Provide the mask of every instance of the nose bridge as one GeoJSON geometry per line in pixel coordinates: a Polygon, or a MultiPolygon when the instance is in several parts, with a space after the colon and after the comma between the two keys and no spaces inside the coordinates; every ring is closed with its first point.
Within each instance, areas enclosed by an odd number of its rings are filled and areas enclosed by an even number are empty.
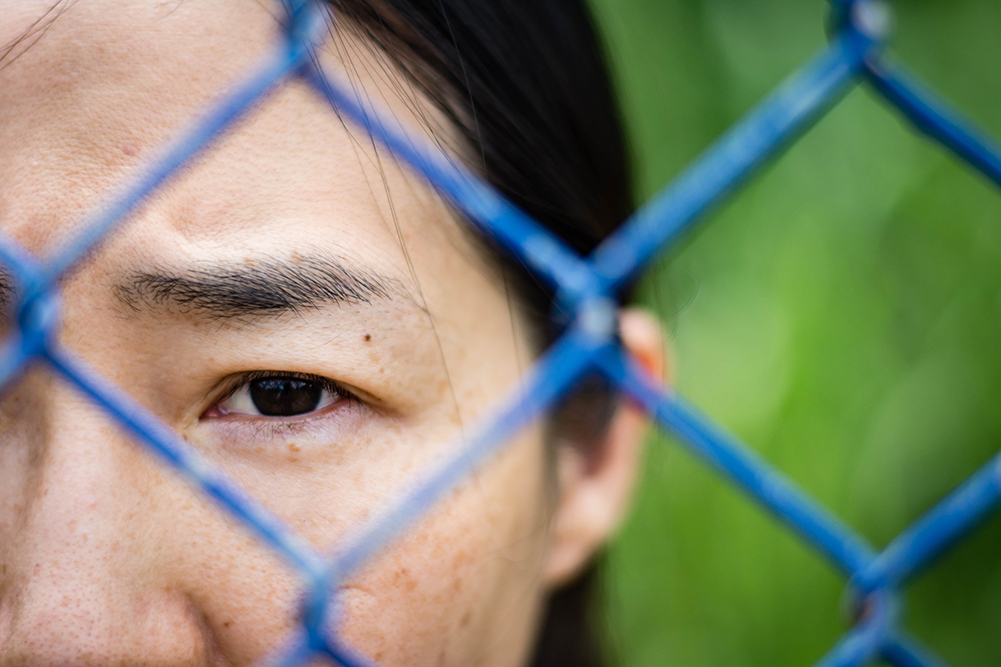
{"type": "Polygon", "coordinates": [[[36,569],[56,568],[64,557],[83,563],[82,557],[97,555],[122,549],[126,525],[143,499],[137,494],[133,476],[141,471],[126,439],[99,409],[62,383],[47,379],[29,388],[35,394],[30,401],[37,406],[30,417],[40,422],[27,432],[40,441],[14,444],[33,450],[26,479],[24,518],[19,522],[22,552],[36,562],[36,569]]]}
{"type": "Polygon", "coordinates": [[[20,417],[34,420],[33,427],[20,430],[22,437],[37,438],[36,442],[5,442],[3,446],[31,450],[35,454],[23,458],[27,465],[18,516],[7,522],[0,576],[0,666],[19,664],[108,664],[128,662],[140,653],[164,655],[164,639],[181,647],[182,663],[190,663],[201,632],[183,593],[172,589],[170,581],[159,579],[153,562],[158,552],[154,494],[157,483],[146,457],[98,408],[60,382],[32,382],[25,390],[34,409],[20,417]],[[166,636],[148,633],[149,624],[173,630],[166,636]]]}

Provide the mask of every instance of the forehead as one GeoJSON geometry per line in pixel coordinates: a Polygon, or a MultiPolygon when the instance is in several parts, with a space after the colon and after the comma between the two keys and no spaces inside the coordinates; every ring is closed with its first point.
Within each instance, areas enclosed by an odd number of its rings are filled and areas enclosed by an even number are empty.
{"type": "Polygon", "coordinates": [[[0,0],[0,44],[5,44],[0,70],[0,118],[5,144],[20,151],[33,150],[48,163],[68,156],[89,166],[105,167],[117,163],[107,148],[111,141],[128,141],[133,153],[154,140],[168,138],[172,128],[215,98],[262,56],[275,32],[273,19],[260,4],[243,0],[183,3],[98,1],[86,0],[70,3],[0,0]]]}
{"type": "MultiPolygon", "coordinates": [[[[186,2],[86,0],[54,6],[48,1],[0,0],[0,44],[7,44],[0,71],[0,226],[35,251],[44,253],[91,209],[154,160],[158,152],[274,51],[280,37],[279,3],[249,0],[190,0],[186,2]]],[[[142,225],[133,224],[115,243],[137,252],[153,243],[167,251],[187,244],[193,253],[209,245],[264,246],[301,241],[308,227],[312,242],[350,248],[381,263],[398,263],[401,235],[411,244],[439,245],[450,218],[424,185],[409,176],[359,132],[347,126],[311,90],[294,81],[276,90],[151,201],[142,213],[142,225]]],[[[413,96],[386,93],[401,82],[372,49],[348,35],[339,35],[335,48],[328,49],[332,66],[350,69],[351,76],[414,131],[425,127],[416,120],[413,96]]]]}

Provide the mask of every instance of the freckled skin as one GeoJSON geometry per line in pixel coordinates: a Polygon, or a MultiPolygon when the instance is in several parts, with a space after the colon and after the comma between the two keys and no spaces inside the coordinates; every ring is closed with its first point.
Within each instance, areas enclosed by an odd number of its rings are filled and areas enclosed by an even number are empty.
{"type": "MultiPolygon", "coordinates": [[[[100,251],[65,282],[62,343],[143,403],[316,548],[333,551],[432,464],[440,462],[532,360],[517,356],[531,346],[516,317],[514,341],[506,296],[434,194],[339,120],[301,84],[293,84],[272,96],[191,168],[150,199],[100,251]],[[308,256],[322,249],[400,280],[413,300],[329,308],[247,327],[174,316],[135,316],[115,298],[112,287],[125,272],[157,264],[254,263],[255,258],[308,256]],[[304,425],[261,428],[234,420],[204,418],[226,377],[255,370],[286,370],[334,378],[362,396],[304,425]]],[[[0,413],[0,665],[247,665],[262,657],[295,629],[302,586],[269,550],[122,433],[101,412],[45,371],[35,369],[2,397],[0,413]]],[[[41,256],[76,230],[82,215],[142,168],[166,140],[267,52],[279,32],[267,3],[227,0],[170,3],[101,1],[76,3],[19,59],[0,73],[0,228],[41,256]]],[[[339,594],[339,627],[349,644],[382,664],[513,667],[525,664],[549,585],[544,574],[552,510],[542,437],[530,428],[349,580],[339,594]]],[[[372,62],[361,81],[418,133],[422,127],[392,89],[398,83],[372,62]]],[[[9,43],[52,3],[26,0],[0,10],[0,43],[9,43]]],[[[357,63],[376,58],[369,50],[344,38],[357,63]]]]}

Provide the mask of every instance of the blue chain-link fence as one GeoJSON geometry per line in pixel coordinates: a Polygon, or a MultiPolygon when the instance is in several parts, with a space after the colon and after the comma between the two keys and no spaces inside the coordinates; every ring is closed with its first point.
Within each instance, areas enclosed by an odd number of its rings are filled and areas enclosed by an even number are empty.
{"type": "Polygon", "coordinates": [[[393,116],[381,113],[350,84],[323,70],[314,54],[333,18],[322,5],[306,0],[285,0],[284,38],[267,62],[209,111],[134,182],[96,210],[77,236],[42,262],[8,239],[0,239],[0,257],[16,283],[17,325],[0,352],[0,385],[6,386],[33,361],[45,362],[110,414],[142,444],[158,454],[281,555],[307,585],[301,629],[289,645],[275,653],[276,664],[295,666],[320,656],[348,666],[371,664],[336,637],[328,621],[336,604],[332,591],[524,426],[547,411],[587,373],[600,372],[641,404],[663,427],[822,554],[848,579],[855,625],[817,665],[861,665],[878,658],[901,667],[942,665],[899,627],[898,591],[1001,502],[1001,457],[991,460],[946,498],[879,551],[776,470],[644,373],[616,342],[615,294],[661,252],[862,81],[925,133],[995,183],[1001,185],[1001,152],[883,53],[890,19],[888,6],[875,0],[832,0],[830,44],[684,171],[673,184],[641,208],[588,258],[580,257],[478,178],[430,146],[407,135],[393,116]],[[428,473],[329,556],[313,550],[259,503],[228,480],[179,437],[118,388],[63,349],[55,338],[60,316],[59,283],[149,195],[222,134],[259,99],[295,77],[305,80],[341,114],[353,120],[429,181],[482,229],[557,291],[559,306],[573,323],[496,412],[465,437],[453,459],[428,473]]]}

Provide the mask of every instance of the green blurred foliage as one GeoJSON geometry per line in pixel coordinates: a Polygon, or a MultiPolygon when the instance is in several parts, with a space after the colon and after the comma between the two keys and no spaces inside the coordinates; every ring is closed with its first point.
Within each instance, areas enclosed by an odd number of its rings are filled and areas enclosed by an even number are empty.
{"type": "MultiPolygon", "coordinates": [[[[810,132],[655,267],[642,290],[644,302],[660,312],[671,333],[675,362],[672,375],[678,391],[754,448],[880,547],[997,451],[1001,436],[1001,192],[902,125],[897,115],[863,87],[853,92],[810,132]]],[[[805,666],[817,661],[845,630],[843,580],[830,566],[671,439],[656,435],[652,440],[636,508],[609,557],[608,606],[617,663],[631,667],[805,666]]],[[[825,4],[817,0],[594,0],[616,68],[635,148],[641,197],[652,195],[780,81],[825,45],[825,4]]],[[[994,0],[898,1],[893,51],[933,87],[995,136],[1001,136],[1001,4],[994,0]]],[[[907,588],[904,625],[954,667],[1001,665],[1001,519],[993,518],[907,588]]]]}

